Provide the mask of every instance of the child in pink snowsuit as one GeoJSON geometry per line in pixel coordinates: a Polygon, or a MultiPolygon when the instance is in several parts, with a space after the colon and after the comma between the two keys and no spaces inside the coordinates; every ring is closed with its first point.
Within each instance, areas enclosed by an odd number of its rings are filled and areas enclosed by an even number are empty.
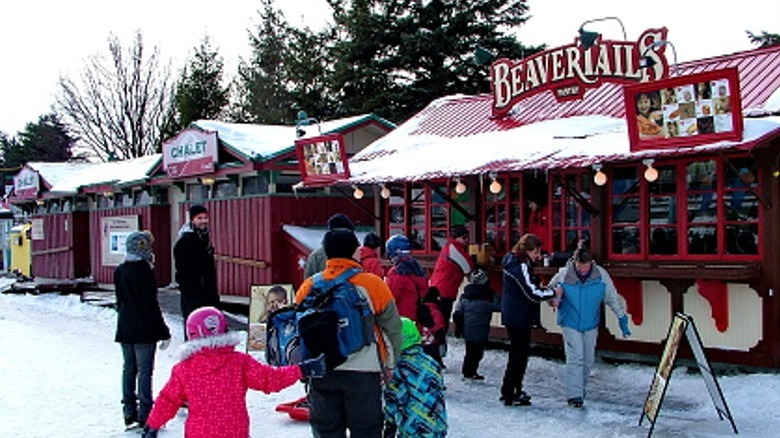
{"type": "Polygon", "coordinates": [[[183,345],[180,362],[173,367],[170,378],[158,396],[144,428],[143,438],[155,438],[159,429],[177,413],[178,409],[187,403],[188,409],[184,435],[189,438],[229,438],[248,437],[250,421],[246,405],[246,394],[249,389],[259,390],[268,393],[277,392],[292,385],[304,377],[321,377],[325,373],[324,357],[311,359],[298,365],[274,367],[260,363],[246,353],[237,351],[233,348],[241,341],[238,332],[227,332],[227,323],[224,316],[217,308],[203,307],[193,312],[187,319],[186,327],[188,341],[183,345]]]}

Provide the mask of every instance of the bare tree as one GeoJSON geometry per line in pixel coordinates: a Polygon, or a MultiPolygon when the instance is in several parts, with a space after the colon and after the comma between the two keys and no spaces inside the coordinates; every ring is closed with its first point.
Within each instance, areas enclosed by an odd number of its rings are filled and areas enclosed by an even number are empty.
{"type": "Polygon", "coordinates": [[[112,34],[108,38],[110,57],[109,61],[99,55],[93,55],[87,60],[78,82],[61,75],[59,82],[60,90],[56,98],[56,109],[70,129],[75,134],[102,160],[117,159],[122,160],[150,154],[159,150],[166,124],[173,120],[173,87],[169,65],[161,65],[159,51],[155,46],[147,58],[140,30],[135,34],[134,45],[125,50],[117,37],[112,34]]]}

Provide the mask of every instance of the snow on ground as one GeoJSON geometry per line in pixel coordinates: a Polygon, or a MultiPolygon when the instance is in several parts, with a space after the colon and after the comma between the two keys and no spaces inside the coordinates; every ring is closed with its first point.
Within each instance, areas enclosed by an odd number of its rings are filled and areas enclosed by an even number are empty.
{"type": "MultiPolygon", "coordinates": [[[[113,340],[116,318],[115,310],[81,303],[78,296],[50,294],[36,296],[1,294],[0,302],[0,437],[118,437],[137,436],[138,432],[124,432],[121,409],[121,352],[113,340]]],[[[505,407],[498,402],[499,388],[506,359],[506,351],[488,350],[479,370],[488,378],[484,383],[462,382],[459,372],[463,351],[463,341],[451,339],[450,353],[445,360],[448,366],[445,376],[450,437],[503,437],[513,435],[543,437],[646,437],[650,426],[647,419],[638,424],[655,367],[645,365],[614,365],[598,362],[589,385],[585,409],[567,407],[560,378],[563,370],[562,362],[532,357],[526,377],[526,390],[533,395],[533,407],[505,407]]],[[[653,433],[654,437],[721,437],[734,435],[728,420],[720,421],[700,375],[678,366],[673,374],[653,433]]],[[[718,380],[738,428],[740,437],[767,437],[780,426],[777,409],[780,404],[780,375],[769,373],[722,375],[718,380]]],[[[298,384],[278,394],[249,393],[247,399],[252,421],[252,437],[310,437],[308,424],[293,421],[273,409],[277,404],[295,399],[304,394],[302,385],[298,384]]],[[[154,388],[158,392],[167,379],[182,341],[182,321],[179,315],[165,314],[174,337],[171,348],[157,354],[154,388]]],[[[161,432],[160,437],[181,437],[186,414],[180,413],[161,432]]]]}

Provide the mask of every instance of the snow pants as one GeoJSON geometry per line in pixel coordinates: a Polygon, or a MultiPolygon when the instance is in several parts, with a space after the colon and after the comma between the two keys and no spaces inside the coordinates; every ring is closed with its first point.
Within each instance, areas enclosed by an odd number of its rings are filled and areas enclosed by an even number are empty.
{"type": "Polygon", "coordinates": [[[311,379],[309,394],[310,410],[310,423],[314,438],[346,438],[348,429],[350,437],[381,438],[383,427],[382,392],[379,372],[335,371],[331,371],[322,379],[311,379]]]}
{"type": "Polygon", "coordinates": [[[587,380],[595,359],[595,350],[598,332],[598,327],[584,332],[564,326],[562,328],[565,350],[566,363],[565,370],[566,395],[567,399],[579,397],[584,399],[587,380]]]}

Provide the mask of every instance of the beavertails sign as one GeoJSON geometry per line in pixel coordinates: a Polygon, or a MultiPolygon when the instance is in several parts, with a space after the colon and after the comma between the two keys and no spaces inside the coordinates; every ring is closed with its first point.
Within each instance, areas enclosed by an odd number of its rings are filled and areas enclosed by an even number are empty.
{"type": "Polygon", "coordinates": [[[624,83],[628,84],[662,79],[668,76],[668,63],[664,55],[666,45],[651,46],[656,42],[666,40],[667,28],[646,30],[636,42],[603,40],[599,37],[591,48],[585,49],[577,39],[570,45],[559,47],[539,53],[519,61],[500,59],[492,63],[490,82],[494,99],[493,116],[504,116],[519,100],[550,89],[558,101],[581,99],[587,89],[599,87],[603,82],[624,83]],[[656,62],[650,67],[641,69],[639,63],[643,55],[656,62]]]}

